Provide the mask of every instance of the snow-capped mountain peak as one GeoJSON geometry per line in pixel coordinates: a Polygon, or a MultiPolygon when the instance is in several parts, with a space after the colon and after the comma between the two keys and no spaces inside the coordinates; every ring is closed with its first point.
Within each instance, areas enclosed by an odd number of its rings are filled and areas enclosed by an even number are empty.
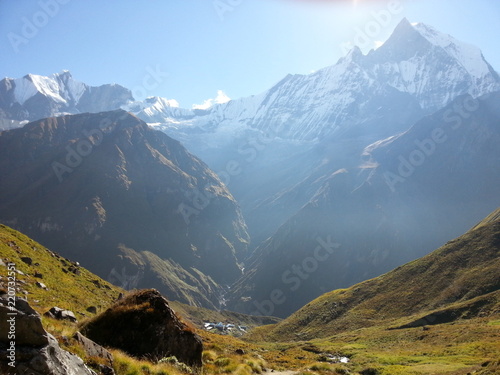
{"type": "Polygon", "coordinates": [[[97,112],[119,108],[121,106],[134,100],[130,91],[119,85],[104,85],[96,87],[92,87],[80,81],[74,79],[69,71],[65,70],[61,72],[47,76],[31,74],[16,79],[6,78],[0,80],[0,95],[2,104],[0,111],[6,119],[19,121],[36,120],[45,117],[59,115],[64,113],[97,112]]]}
{"type": "Polygon", "coordinates": [[[440,47],[444,50],[451,56],[461,63],[468,73],[478,78],[482,77],[490,73],[491,69],[484,59],[481,50],[476,46],[463,42],[461,42],[449,35],[440,32],[428,25],[421,23],[417,23],[412,25],[421,35],[434,45],[440,47]]]}
{"type": "Polygon", "coordinates": [[[50,98],[59,103],[68,103],[69,101],[73,101],[77,102],[80,98],[85,90],[86,86],[84,83],[74,80],[69,71],[62,71],[64,72],[54,74],[50,76],[45,76],[30,74],[14,80],[14,96],[17,102],[22,105],[28,100],[38,93],[50,98]]]}
{"type": "Polygon", "coordinates": [[[407,19],[403,19],[397,26],[391,36],[381,47],[368,53],[364,67],[373,72],[378,82],[384,82],[402,92],[406,92],[416,97],[423,109],[430,110],[436,110],[443,107],[457,96],[467,93],[475,97],[500,89],[500,77],[485,60],[479,48],[475,46],[462,42],[423,23],[417,23],[411,24],[407,19]]]}

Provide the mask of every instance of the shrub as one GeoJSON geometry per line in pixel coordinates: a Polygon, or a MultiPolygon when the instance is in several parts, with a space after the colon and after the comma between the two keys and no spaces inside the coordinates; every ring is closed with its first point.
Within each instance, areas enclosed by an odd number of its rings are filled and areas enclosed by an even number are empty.
{"type": "Polygon", "coordinates": [[[178,370],[185,373],[193,373],[193,369],[189,366],[183,363],[178,361],[178,360],[175,356],[171,356],[169,357],[165,357],[158,361],[158,364],[168,364],[175,367],[178,370]]]}
{"type": "Polygon", "coordinates": [[[173,365],[177,365],[179,363],[178,359],[174,356],[169,356],[171,357],[166,357],[159,360],[158,362],[159,364],[164,363],[173,365]]]}
{"type": "Polygon", "coordinates": [[[219,367],[224,367],[229,365],[231,361],[231,359],[226,357],[223,357],[216,359],[214,362],[215,365],[219,367]]]}
{"type": "Polygon", "coordinates": [[[202,352],[202,359],[204,363],[211,363],[215,361],[217,357],[217,355],[214,351],[208,350],[202,352]]]}
{"type": "Polygon", "coordinates": [[[262,365],[255,361],[249,360],[245,363],[249,366],[253,373],[261,374],[263,370],[262,365]]]}
{"type": "Polygon", "coordinates": [[[367,368],[360,372],[361,375],[379,375],[380,373],[381,372],[377,369],[373,368],[367,368]]]}
{"type": "Polygon", "coordinates": [[[332,371],[332,367],[328,364],[324,363],[317,363],[313,365],[312,365],[309,369],[313,371],[332,371]]]}
{"type": "Polygon", "coordinates": [[[244,364],[239,364],[234,372],[234,375],[251,375],[253,371],[252,370],[250,366],[244,364]]]}

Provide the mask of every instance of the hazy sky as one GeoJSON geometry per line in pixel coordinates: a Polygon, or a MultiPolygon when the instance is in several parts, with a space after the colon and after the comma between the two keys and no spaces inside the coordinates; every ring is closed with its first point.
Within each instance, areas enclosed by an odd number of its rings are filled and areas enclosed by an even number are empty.
{"type": "Polygon", "coordinates": [[[345,1],[311,0],[49,0],[0,0],[0,76],[16,78],[29,73],[47,75],[70,69],[74,78],[92,85],[116,83],[129,87],[139,99],[155,95],[177,100],[186,109],[217,96],[235,98],[257,94],[269,88],[287,74],[307,73],[335,63],[357,40],[365,53],[386,39],[403,16],[413,22],[425,22],[459,39],[479,46],[487,60],[500,72],[500,0],[387,0],[381,1],[367,0],[345,1]]]}

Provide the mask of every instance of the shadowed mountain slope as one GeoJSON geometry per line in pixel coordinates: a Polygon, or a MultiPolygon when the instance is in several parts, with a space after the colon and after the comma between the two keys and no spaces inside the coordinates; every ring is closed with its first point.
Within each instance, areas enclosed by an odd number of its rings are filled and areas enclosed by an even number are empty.
{"type": "Polygon", "coordinates": [[[245,224],[234,199],[217,177],[205,164],[185,150],[180,144],[163,133],[150,128],[142,121],[127,112],[120,110],[95,114],[85,114],[44,119],[28,124],[22,128],[0,133],[0,191],[2,198],[0,205],[0,221],[24,232],[63,255],[76,260],[98,275],[128,289],[143,286],[156,287],[170,298],[198,305],[213,307],[218,305],[221,285],[230,283],[241,274],[238,262],[245,255],[248,239],[245,224]]]}
{"type": "Polygon", "coordinates": [[[465,234],[452,241],[427,256],[409,263],[381,276],[355,285],[347,289],[336,290],[325,294],[311,302],[282,322],[267,330],[269,338],[289,339],[326,337],[340,332],[378,325],[397,320],[393,328],[416,327],[450,322],[462,318],[466,319],[500,312],[500,209],[498,209],[465,234]]]}

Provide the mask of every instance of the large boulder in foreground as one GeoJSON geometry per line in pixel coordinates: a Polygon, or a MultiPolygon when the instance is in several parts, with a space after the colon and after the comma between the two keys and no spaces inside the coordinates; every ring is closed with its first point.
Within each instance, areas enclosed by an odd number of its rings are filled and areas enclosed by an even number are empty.
{"type": "Polygon", "coordinates": [[[13,306],[13,300],[5,296],[0,296],[0,374],[59,375],[96,375],[96,373],[85,366],[83,360],[73,354],[61,349],[55,337],[45,331],[42,325],[40,315],[30,307],[27,301],[17,298],[13,306]]]}
{"type": "Polygon", "coordinates": [[[101,345],[122,350],[133,356],[140,358],[147,358],[151,360],[158,360],[165,357],[174,356],[181,362],[194,367],[201,367],[203,346],[201,338],[188,326],[179,319],[175,313],[169,306],[168,302],[157,290],[143,290],[130,294],[83,326],[81,332],[87,337],[101,345]]]}

